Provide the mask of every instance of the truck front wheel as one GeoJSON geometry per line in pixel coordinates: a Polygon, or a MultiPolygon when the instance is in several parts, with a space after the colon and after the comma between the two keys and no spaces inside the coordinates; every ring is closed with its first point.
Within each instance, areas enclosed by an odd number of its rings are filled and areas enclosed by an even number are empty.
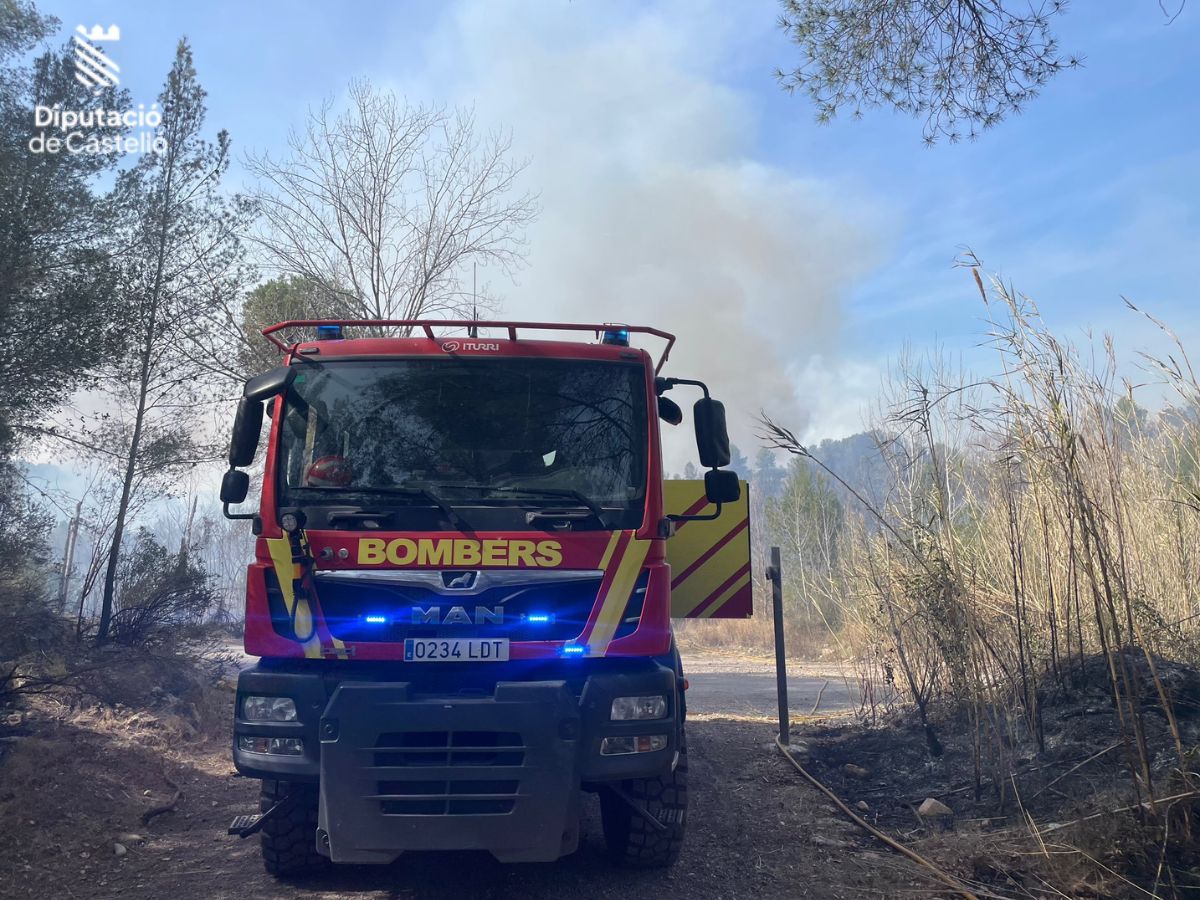
{"type": "Polygon", "coordinates": [[[686,741],[681,732],[678,763],[671,773],[659,777],[626,780],[618,786],[624,796],[610,788],[600,791],[602,825],[609,854],[615,861],[638,868],[658,868],[673,865],[677,859],[683,843],[687,802],[687,754],[686,741]],[[631,806],[630,800],[664,827],[659,828],[631,806]]]}
{"type": "Polygon", "coordinates": [[[261,834],[262,854],[266,871],[276,877],[287,878],[314,874],[323,870],[330,864],[328,859],[317,852],[316,843],[319,798],[317,785],[287,781],[263,780],[261,790],[260,811],[265,813],[281,800],[290,797],[292,804],[263,823],[261,834]]]}

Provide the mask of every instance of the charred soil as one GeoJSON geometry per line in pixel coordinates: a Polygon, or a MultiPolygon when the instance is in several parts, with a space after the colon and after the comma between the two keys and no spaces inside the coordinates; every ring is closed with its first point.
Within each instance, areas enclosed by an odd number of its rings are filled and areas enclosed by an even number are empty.
{"type": "Polygon", "coordinates": [[[934,756],[921,723],[911,710],[888,718],[875,727],[852,723],[830,723],[793,732],[807,743],[810,771],[871,822],[896,837],[923,845],[934,857],[948,861],[983,891],[1006,896],[1133,897],[1200,896],[1200,797],[1183,771],[1195,770],[1194,750],[1200,743],[1200,671],[1158,659],[1156,669],[1171,703],[1183,750],[1183,761],[1145,658],[1130,654],[1141,688],[1137,700],[1155,804],[1151,811],[1130,713],[1126,710],[1124,735],[1109,693],[1107,663],[1102,655],[1084,660],[1068,679],[1070,687],[1040,696],[1040,726],[998,710],[945,709],[930,722],[943,752],[934,756]],[[1001,738],[976,749],[976,721],[981,715],[1000,725],[1001,738]],[[931,797],[951,813],[921,815],[920,806],[931,797]]]}

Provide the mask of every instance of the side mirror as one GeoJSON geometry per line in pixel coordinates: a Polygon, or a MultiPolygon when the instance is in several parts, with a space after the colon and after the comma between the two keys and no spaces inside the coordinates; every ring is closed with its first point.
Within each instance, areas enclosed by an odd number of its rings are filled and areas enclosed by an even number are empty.
{"type": "Polygon", "coordinates": [[[247,496],[249,487],[249,476],[247,472],[231,469],[223,475],[220,491],[220,499],[223,503],[235,505],[244,502],[247,496]]]}
{"type": "Polygon", "coordinates": [[[240,399],[233,426],[229,456],[230,467],[242,467],[252,463],[257,449],[263,418],[263,401],[245,398],[240,399]]]}
{"type": "Polygon", "coordinates": [[[726,422],[725,408],[721,402],[706,396],[694,403],[693,415],[699,459],[702,466],[708,469],[715,469],[728,465],[731,460],[730,443],[726,422]]]}
{"type": "Polygon", "coordinates": [[[707,499],[712,503],[717,504],[732,503],[740,498],[740,482],[737,473],[729,470],[714,469],[705,472],[705,490],[707,499]]]}
{"type": "Polygon", "coordinates": [[[296,368],[284,366],[276,368],[252,378],[247,381],[244,387],[244,397],[249,400],[256,401],[262,401],[276,396],[283,392],[290,385],[296,374],[296,368]]]}
{"type": "Polygon", "coordinates": [[[659,417],[670,425],[678,425],[682,422],[683,416],[682,410],[675,402],[668,398],[660,396],[657,401],[659,417]]]}

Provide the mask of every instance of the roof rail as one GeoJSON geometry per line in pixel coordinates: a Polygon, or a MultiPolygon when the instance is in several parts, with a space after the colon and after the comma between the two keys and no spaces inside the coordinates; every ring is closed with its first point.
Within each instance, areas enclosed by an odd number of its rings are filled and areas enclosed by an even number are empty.
{"type": "MultiPolygon", "coordinates": [[[[315,319],[289,320],[266,327],[260,332],[284,354],[294,352],[295,343],[290,345],[275,336],[277,332],[296,327],[313,327],[321,325],[336,325],[344,327],[383,327],[421,329],[430,340],[435,340],[434,328],[466,328],[472,331],[481,328],[506,330],[508,339],[518,341],[518,330],[570,331],[589,332],[599,334],[613,327],[614,323],[595,324],[575,323],[551,323],[504,321],[464,320],[384,319],[335,319],[315,319]]],[[[619,325],[630,333],[648,334],[667,341],[655,367],[656,375],[666,362],[676,339],[675,335],[652,327],[619,325]]]]}

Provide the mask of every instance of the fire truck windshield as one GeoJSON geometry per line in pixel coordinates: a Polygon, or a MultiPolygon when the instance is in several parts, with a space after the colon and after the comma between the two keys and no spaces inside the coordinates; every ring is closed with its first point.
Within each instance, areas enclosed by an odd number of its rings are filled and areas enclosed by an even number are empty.
{"type": "Polygon", "coordinates": [[[435,530],[470,528],[485,530],[634,528],[642,523],[647,478],[648,404],[644,370],[640,365],[597,361],[514,358],[485,359],[441,357],[359,361],[304,361],[285,397],[278,467],[281,506],[305,507],[312,527],[435,530]]]}

